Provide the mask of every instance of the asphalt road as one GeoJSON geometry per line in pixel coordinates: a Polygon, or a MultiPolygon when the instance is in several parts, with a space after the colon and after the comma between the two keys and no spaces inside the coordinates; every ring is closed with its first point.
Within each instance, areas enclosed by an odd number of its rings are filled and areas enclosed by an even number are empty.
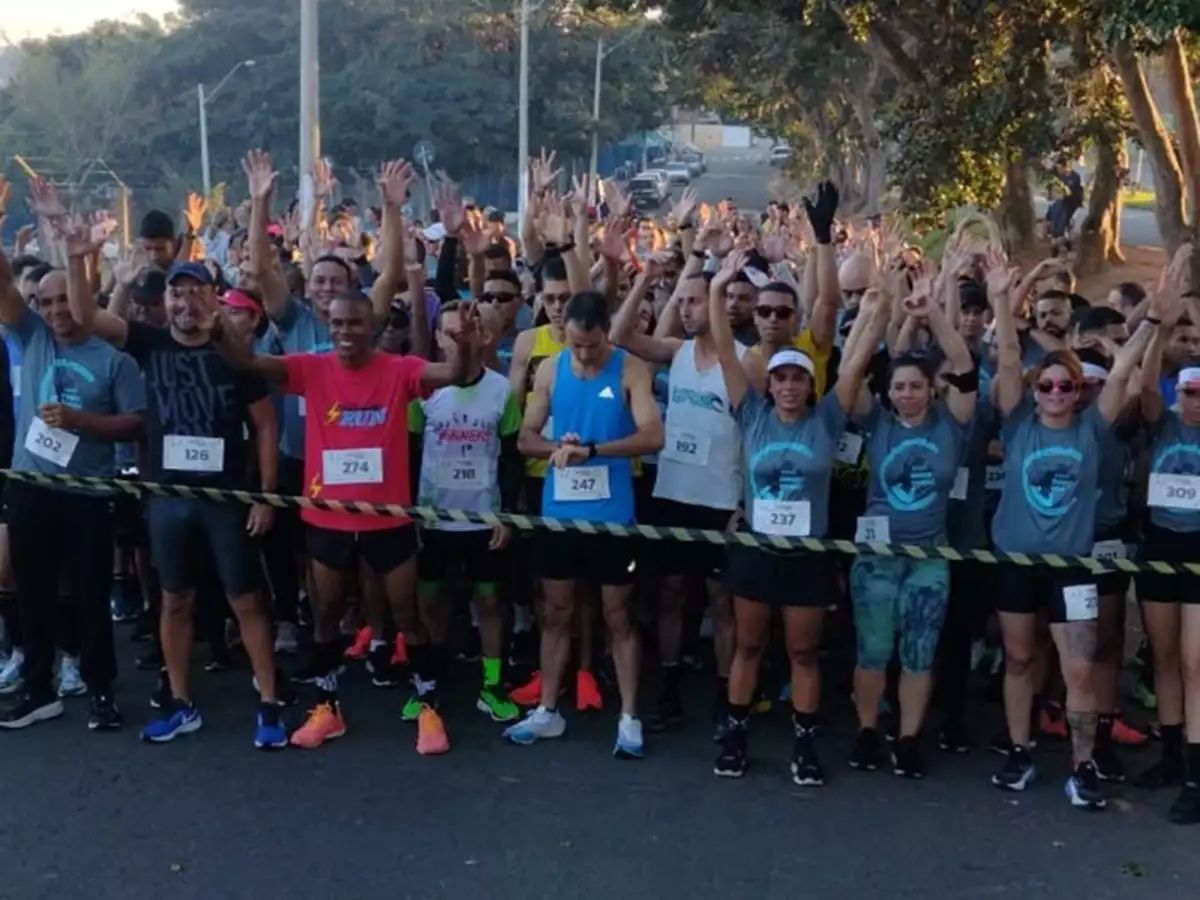
{"type": "MultiPolygon", "coordinates": [[[[414,726],[399,722],[400,693],[372,690],[361,672],[346,677],[347,737],[320,750],[263,754],[250,747],[252,699],[245,670],[195,677],[205,729],[170,746],[140,745],[134,728],[145,721],[152,678],[126,673],[118,692],[130,724],[117,734],[88,734],[84,701],[70,701],[64,719],[0,737],[0,900],[108,900],[294,897],[315,900],[370,898],[671,898],[897,898],[1059,897],[1193,899],[1200,879],[1199,833],[1164,822],[1168,794],[1144,796],[1125,788],[1105,814],[1069,810],[1060,789],[1068,765],[1062,748],[1038,752],[1044,779],[1022,797],[1003,794],[985,783],[999,759],[983,751],[949,759],[932,753],[930,778],[915,784],[884,773],[856,774],[843,765],[853,736],[847,706],[821,740],[831,784],[820,790],[794,788],[785,772],[790,729],[784,712],[755,719],[751,773],[741,782],[718,781],[711,773],[714,750],[704,720],[708,683],[698,674],[689,680],[692,724],[679,733],[650,740],[645,761],[613,760],[614,713],[570,714],[566,739],[525,748],[509,747],[470,702],[476,668],[462,665],[443,708],[454,749],[444,758],[417,757],[414,726]]],[[[1154,750],[1130,753],[1130,761],[1145,765],[1154,750]]],[[[288,715],[298,725],[302,707],[288,715]]]]}

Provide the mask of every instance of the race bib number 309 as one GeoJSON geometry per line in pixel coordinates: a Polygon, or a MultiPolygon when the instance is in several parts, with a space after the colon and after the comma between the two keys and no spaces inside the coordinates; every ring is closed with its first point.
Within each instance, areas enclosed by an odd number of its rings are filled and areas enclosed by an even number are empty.
{"type": "Polygon", "coordinates": [[[1175,475],[1160,473],[1151,473],[1149,480],[1147,501],[1149,506],[1191,510],[1200,510],[1200,477],[1188,475],[1175,475]]]}

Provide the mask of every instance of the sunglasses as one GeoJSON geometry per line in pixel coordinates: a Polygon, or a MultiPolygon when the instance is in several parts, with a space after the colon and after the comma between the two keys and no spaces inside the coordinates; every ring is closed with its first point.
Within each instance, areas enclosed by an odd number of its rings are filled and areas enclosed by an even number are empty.
{"type": "Polygon", "coordinates": [[[516,293],[498,292],[485,292],[480,294],[480,301],[486,303],[508,303],[515,300],[520,296],[516,293]]]}
{"type": "Polygon", "coordinates": [[[1200,387],[1183,387],[1178,390],[1178,393],[1189,398],[1200,396],[1200,387]]]}
{"type": "Polygon", "coordinates": [[[755,312],[758,316],[765,319],[769,318],[773,318],[777,320],[789,320],[794,314],[794,308],[787,306],[777,306],[761,305],[756,307],[755,312]]]}
{"type": "Polygon", "coordinates": [[[1058,381],[1047,380],[1038,382],[1036,388],[1039,394],[1050,394],[1056,390],[1060,393],[1066,395],[1075,394],[1077,387],[1076,383],[1071,380],[1060,380],[1058,381]]]}

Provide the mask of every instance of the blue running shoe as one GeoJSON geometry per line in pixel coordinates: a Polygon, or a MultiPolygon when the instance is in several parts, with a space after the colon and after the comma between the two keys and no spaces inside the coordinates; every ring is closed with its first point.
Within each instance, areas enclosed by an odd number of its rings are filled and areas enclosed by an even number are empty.
{"type": "Polygon", "coordinates": [[[195,732],[202,727],[202,719],[194,703],[175,699],[172,703],[162,709],[159,717],[146,725],[140,734],[143,740],[155,743],[164,743],[172,741],[179,736],[195,732]]]}
{"type": "Polygon", "coordinates": [[[255,747],[259,749],[282,749],[288,745],[288,734],[282,719],[282,711],[280,705],[273,703],[263,703],[259,705],[256,715],[255,747]]]}

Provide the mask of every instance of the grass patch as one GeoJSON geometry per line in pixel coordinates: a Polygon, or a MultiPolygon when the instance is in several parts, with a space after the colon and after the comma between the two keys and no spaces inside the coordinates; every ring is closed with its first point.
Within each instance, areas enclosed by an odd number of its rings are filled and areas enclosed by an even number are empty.
{"type": "Polygon", "coordinates": [[[1125,189],[1123,193],[1124,204],[1128,207],[1138,209],[1151,210],[1155,207],[1156,195],[1154,191],[1143,189],[1125,189]]]}

